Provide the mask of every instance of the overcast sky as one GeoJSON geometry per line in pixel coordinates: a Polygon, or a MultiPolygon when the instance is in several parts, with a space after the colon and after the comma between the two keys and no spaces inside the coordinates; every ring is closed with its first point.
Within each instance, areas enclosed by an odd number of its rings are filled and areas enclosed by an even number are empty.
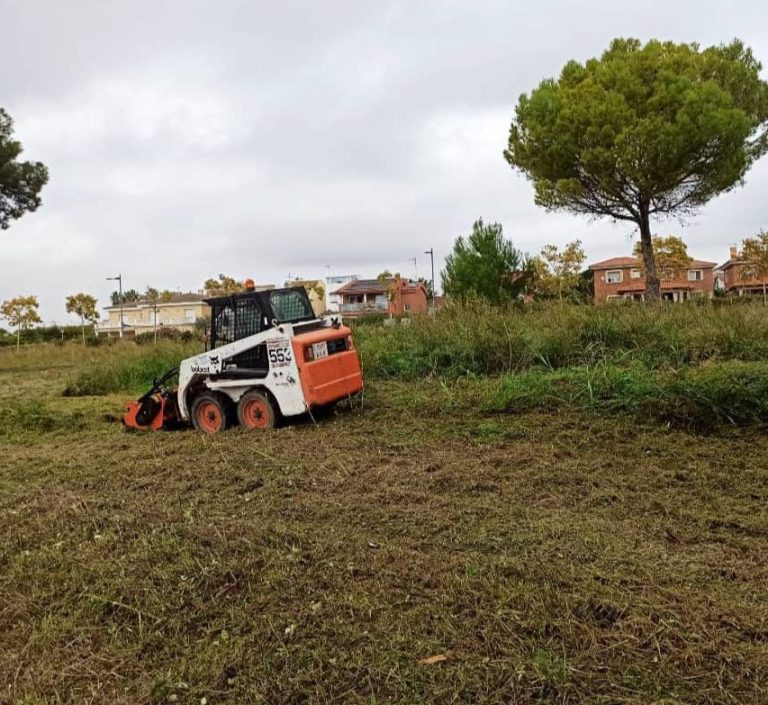
{"type": "MultiPolygon", "coordinates": [[[[122,272],[125,287],[197,290],[206,277],[220,273],[281,285],[287,276],[324,277],[328,272],[374,276],[385,268],[413,277],[415,256],[419,275],[428,275],[429,259],[423,251],[435,247],[437,269],[458,235],[467,233],[476,218],[502,222],[507,236],[522,250],[536,254],[544,243],[582,239],[590,261],[631,253],[632,226],[549,213],[534,206],[531,184],[510,169],[502,155],[517,97],[558,72],[567,59],[598,56],[616,35],[694,41],[707,46],[740,37],[768,64],[768,4],[762,0],[635,0],[377,1],[259,2],[252,0],[0,0],[0,103],[12,116],[27,158],[46,162],[51,172],[41,208],[0,233],[0,300],[19,294],[37,293],[45,320],[65,321],[64,296],[85,289],[105,304],[112,287],[104,278],[122,272]]],[[[675,221],[657,225],[659,233],[681,232],[695,257],[723,261],[730,245],[768,225],[768,157],[750,171],[745,187],[717,199],[681,228],[675,221]]]]}

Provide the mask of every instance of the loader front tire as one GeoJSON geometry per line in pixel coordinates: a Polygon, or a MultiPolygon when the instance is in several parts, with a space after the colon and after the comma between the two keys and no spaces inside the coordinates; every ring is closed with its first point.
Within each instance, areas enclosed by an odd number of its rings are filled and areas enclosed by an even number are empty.
{"type": "Polygon", "coordinates": [[[216,433],[226,430],[232,423],[231,402],[226,396],[218,392],[202,392],[195,399],[192,405],[191,414],[193,425],[199,431],[206,433],[216,433]]]}
{"type": "Polygon", "coordinates": [[[268,395],[259,391],[251,390],[243,395],[239,401],[237,409],[238,419],[241,427],[254,430],[270,429],[276,426],[278,418],[277,412],[273,403],[268,395]]]}

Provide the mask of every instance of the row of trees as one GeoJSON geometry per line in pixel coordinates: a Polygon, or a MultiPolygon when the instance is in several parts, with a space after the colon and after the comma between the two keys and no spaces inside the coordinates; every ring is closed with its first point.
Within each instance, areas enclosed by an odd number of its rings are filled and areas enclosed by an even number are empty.
{"type": "MultiPolygon", "coordinates": [[[[20,296],[4,301],[0,305],[0,318],[4,319],[15,331],[17,343],[17,350],[20,345],[21,333],[42,322],[39,312],[39,302],[37,296],[29,295],[27,296],[20,296]]],[[[78,315],[80,322],[83,344],[85,344],[85,336],[86,324],[94,324],[99,317],[96,298],[86,293],[81,292],[67,297],[65,306],[67,313],[78,315]]]]}
{"type": "Polygon", "coordinates": [[[446,264],[441,276],[444,293],[449,297],[460,300],[481,299],[496,304],[503,304],[525,297],[556,298],[561,300],[590,297],[589,285],[581,274],[586,256],[578,239],[561,248],[555,245],[545,245],[538,256],[530,257],[514,247],[513,243],[504,237],[502,225],[498,223],[485,224],[481,218],[474,223],[472,232],[467,238],[459,237],[456,241],[452,252],[446,259],[446,264]]]}
{"type": "MultiPolygon", "coordinates": [[[[43,322],[39,314],[39,302],[37,296],[18,296],[3,302],[0,306],[0,318],[4,319],[14,331],[18,349],[20,345],[21,333],[43,322]]],[[[100,317],[97,307],[97,298],[83,291],[66,297],[65,307],[66,313],[75,315],[79,318],[83,345],[86,341],[86,327],[95,324],[100,317]]],[[[173,292],[148,286],[142,294],[132,288],[122,293],[115,291],[109,296],[113,306],[118,306],[121,302],[125,304],[140,302],[148,303],[154,307],[156,323],[158,303],[172,301],[173,292]]],[[[231,277],[221,274],[218,279],[207,279],[203,286],[214,295],[243,291],[243,283],[231,277]]],[[[157,325],[155,325],[155,341],[157,338],[157,325]]]]}
{"type": "MultiPolygon", "coordinates": [[[[555,245],[545,245],[537,256],[529,256],[514,247],[513,243],[504,237],[501,223],[486,224],[480,219],[474,223],[471,235],[457,239],[442,274],[442,284],[445,295],[459,300],[480,299],[496,304],[502,304],[526,297],[590,301],[593,295],[591,272],[583,271],[586,257],[579,240],[572,241],[561,248],[555,245]]],[[[654,236],[652,240],[656,276],[660,281],[680,278],[692,261],[685,242],[677,236],[654,236]]],[[[741,272],[745,279],[768,280],[768,232],[761,231],[757,235],[743,240],[739,259],[744,263],[741,272]]],[[[642,242],[637,242],[633,253],[638,259],[638,267],[648,281],[647,261],[643,255],[642,242]]]]}

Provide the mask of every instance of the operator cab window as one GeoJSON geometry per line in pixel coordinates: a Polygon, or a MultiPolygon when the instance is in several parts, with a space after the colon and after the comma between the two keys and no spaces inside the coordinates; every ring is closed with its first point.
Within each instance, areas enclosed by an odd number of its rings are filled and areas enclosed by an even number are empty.
{"type": "Polygon", "coordinates": [[[234,341],[234,328],[235,320],[233,306],[228,305],[221,308],[221,310],[217,313],[214,321],[216,337],[215,346],[224,345],[234,341]]]}
{"type": "Polygon", "coordinates": [[[270,303],[275,315],[279,322],[285,323],[313,319],[315,316],[307,296],[296,290],[283,290],[281,291],[275,291],[270,293],[270,303]]]}
{"type": "Polygon", "coordinates": [[[234,298],[229,302],[214,306],[212,312],[213,319],[212,324],[212,347],[219,347],[245,338],[260,332],[265,328],[262,311],[255,299],[251,298],[234,298]]]}
{"type": "Polygon", "coordinates": [[[256,300],[252,298],[244,298],[236,300],[236,315],[235,340],[239,340],[261,332],[263,328],[262,325],[262,312],[256,300]]]}

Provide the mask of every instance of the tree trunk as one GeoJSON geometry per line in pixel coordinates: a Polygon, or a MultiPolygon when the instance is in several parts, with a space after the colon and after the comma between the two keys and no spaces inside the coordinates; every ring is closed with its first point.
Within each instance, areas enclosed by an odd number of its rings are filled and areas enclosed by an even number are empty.
{"type": "Polygon", "coordinates": [[[20,348],[20,334],[21,328],[20,325],[17,329],[17,352],[19,352],[20,348]]]}
{"type": "Polygon", "coordinates": [[[85,318],[81,317],[81,321],[82,337],[83,347],[86,343],[85,336],[84,319],[85,318]]]}
{"type": "Polygon", "coordinates": [[[640,230],[642,253],[645,272],[645,279],[646,283],[645,294],[645,300],[655,303],[660,301],[660,281],[657,272],[655,258],[652,245],[652,238],[647,207],[640,207],[641,216],[638,223],[640,230]]]}

